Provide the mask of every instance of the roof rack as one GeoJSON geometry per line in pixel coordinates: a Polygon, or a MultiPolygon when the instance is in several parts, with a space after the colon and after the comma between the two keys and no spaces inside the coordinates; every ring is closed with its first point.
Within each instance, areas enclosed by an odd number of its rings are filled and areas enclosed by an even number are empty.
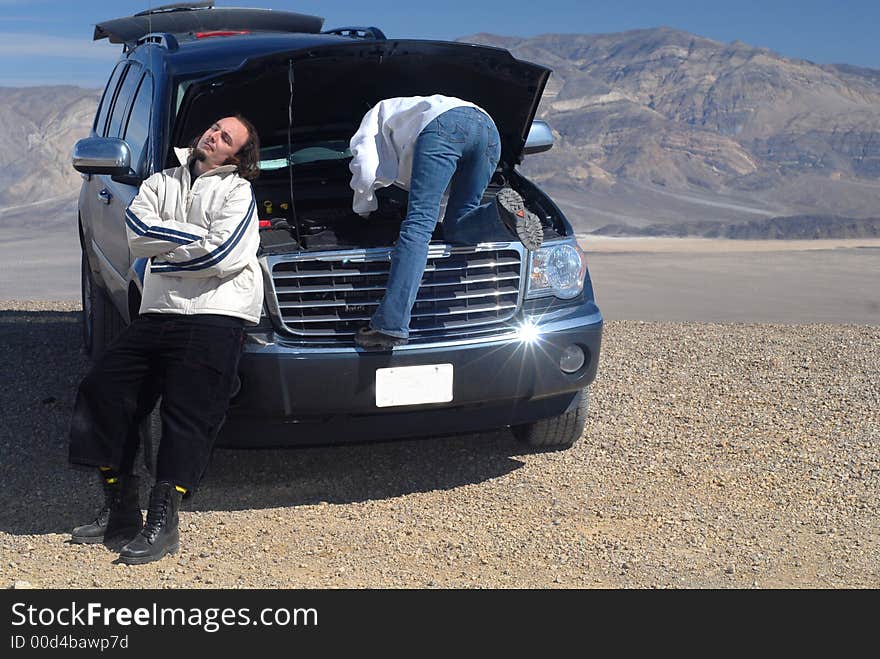
{"type": "Polygon", "coordinates": [[[148,9],[135,14],[132,16],[146,16],[175,11],[183,11],[207,8],[213,8],[214,4],[214,0],[208,0],[203,2],[185,3],[178,3],[166,5],[148,9]]]}
{"type": "Polygon", "coordinates": [[[323,31],[322,34],[332,34],[340,36],[344,36],[363,39],[386,40],[386,37],[382,30],[376,27],[341,27],[323,31]]]}
{"type": "Polygon", "coordinates": [[[255,32],[319,33],[325,20],[321,17],[279,10],[225,7],[214,7],[212,2],[168,5],[134,15],[96,23],[93,40],[108,38],[111,43],[123,43],[129,48],[135,48],[139,39],[150,33],[167,33],[175,35],[203,31],[244,30],[255,32]]]}
{"type": "MultiPolygon", "coordinates": [[[[156,44],[167,49],[169,51],[176,51],[179,47],[179,43],[177,39],[173,34],[167,33],[161,33],[153,32],[138,38],[134,47],[136,47],[146,43],[156,44]]],[[[125,49],[126,53],[129,49],[129,44],[126,44],[125,49]]]]}

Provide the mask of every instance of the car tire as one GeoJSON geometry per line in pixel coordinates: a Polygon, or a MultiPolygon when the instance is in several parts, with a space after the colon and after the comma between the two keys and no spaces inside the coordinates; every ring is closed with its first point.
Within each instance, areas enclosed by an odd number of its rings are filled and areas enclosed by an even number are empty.
{"type": "Polygon", "coordinates": [[[585,426],[589,405],[589,388],[584,388],[580,394],[580,399],[576,408],[557,416],[525,424],[510,427],[515,437],[520,441],[535,449],[550,450],[563,450],[569,448],[582,436],[585,426]]]}
{"type": "Polygon", "coordinates": [[[83,252],[81,258],[82,335],[84,352],[94,362],[101,356],[108,346],[124,328],[125,324],[122,317],[113,305],[105,289],[96,284],[92,275],[85,252],[83,252]]]}

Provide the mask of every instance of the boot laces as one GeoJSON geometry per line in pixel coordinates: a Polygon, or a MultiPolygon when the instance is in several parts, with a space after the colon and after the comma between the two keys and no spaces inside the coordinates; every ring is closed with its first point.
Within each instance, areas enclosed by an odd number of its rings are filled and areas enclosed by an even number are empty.
{"type": "Polygon", "coordinates": [[[112,486],[111,484],[104,483],[104,504],[97,514],[95,523],[103,525],[108,522],[111,511],[120,506],[122,497],[121,488],[112,486]]]}
{"type": "Polygon", "coordinates": [[[105,504],[98,512],[94,521],[94,524],[101,526],[104,526],[108,523],[110,515],[110,505],[105,504]]]}
{"type": "Polygon", "coordinates": [[[166,520],[166,514],[169,503],[167,497],[157,496],[152,496],[150,502],[144,527],[142,532],[148,539],[153,540],[166,520]]]}

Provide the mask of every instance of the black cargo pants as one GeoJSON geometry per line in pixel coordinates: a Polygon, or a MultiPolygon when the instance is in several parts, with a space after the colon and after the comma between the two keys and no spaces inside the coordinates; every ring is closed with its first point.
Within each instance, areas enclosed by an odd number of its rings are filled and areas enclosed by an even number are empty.
{"type": "Polygon", "coordinates": [[[140,425],[161,396],[162,437],[158,447],[156,473],[157,481],[166,480],[194,492],[207,468],[214,442],[226,413],[236,380],[236,375],[243,344],[243,321],[234,317],[209,315],[145,314],[133,321],[108,348],[80,384],[71,423],[69,450],[69,460],[72,464],[86,466],[109,466],[123,473],[132,473],[140,439],[140,425]]]}

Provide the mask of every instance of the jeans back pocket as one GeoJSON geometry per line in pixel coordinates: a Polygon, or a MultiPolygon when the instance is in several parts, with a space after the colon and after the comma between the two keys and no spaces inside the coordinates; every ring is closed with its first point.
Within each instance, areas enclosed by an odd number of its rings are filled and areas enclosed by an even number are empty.
{"type": "Polygon", "coordinates": [[[437,117],[437,124],[438,134],[451,142],[459,143],[463,143],[467,141],[474,121],[465,113],[458,112],[454,109],[446,112],[437,117]]]}

